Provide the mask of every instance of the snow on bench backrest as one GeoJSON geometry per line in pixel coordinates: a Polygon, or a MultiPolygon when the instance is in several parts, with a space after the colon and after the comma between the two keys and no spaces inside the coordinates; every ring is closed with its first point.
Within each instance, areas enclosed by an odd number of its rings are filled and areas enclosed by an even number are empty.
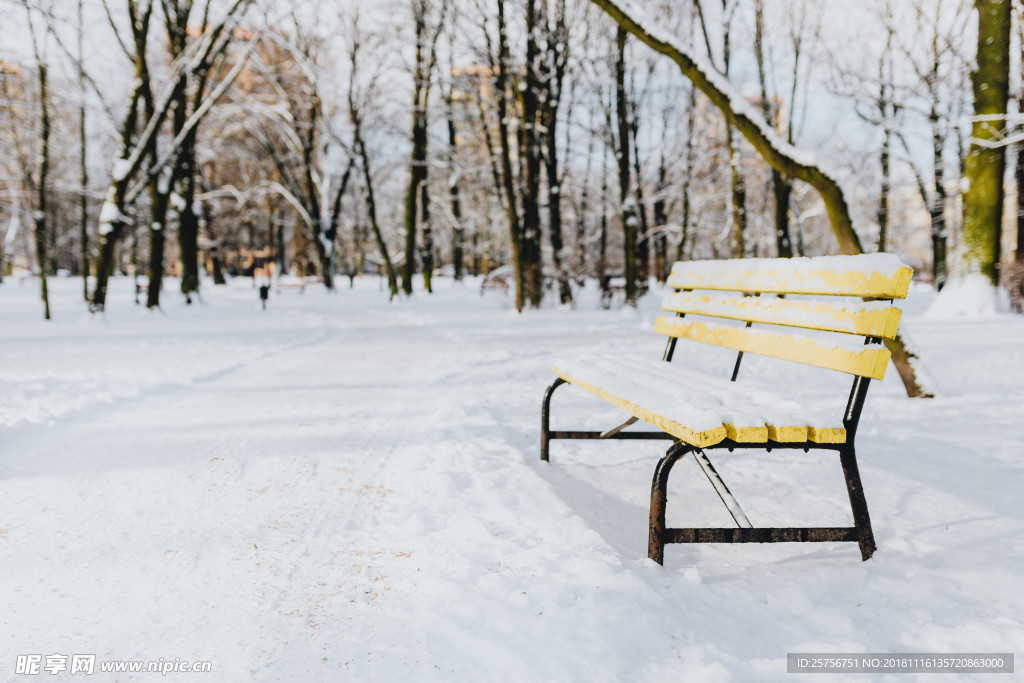
{"type": "Polygon", "coordinates": [[[914,271],[901,262],[898,256],[891,254],[872,254],[852,256],[804,257],[784,259],[738,259],[711,261],[678,262],[674,264],[667,285],[676,289],[704,289],[748,292],[851,296],[885,299],[905,298],[914,271]]]}
{"type": "Polygon", "coordinates": [[[658,333],[882,380],[890,357],[888,349],[845,338],[820,339],[769,329],[750,328],[682,318],[687,314],[871,337],[892,339],[896,334],[901,312],[886,302],[861,300],[905,298],[913,271],[892,254],[783,259],[743,259],[720,261],[679,262],[674,265],[668,284],[679,290],[713,290],[711,292],[683,291],[665,296],[663,309],[677,314],[677,318],[659,317],[655,328],[658,333]],[[800,295],[795,299],[783,299],[773,295],[800,295]],[[818,295],[824,299],[808,299],[818,295]]]}

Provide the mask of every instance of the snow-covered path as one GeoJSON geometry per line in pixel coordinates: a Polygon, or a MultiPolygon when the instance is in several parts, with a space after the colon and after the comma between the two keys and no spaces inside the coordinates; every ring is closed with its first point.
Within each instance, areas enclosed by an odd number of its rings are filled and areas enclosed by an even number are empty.
{"type": "MultiPolygon", "coordinates": [[[[131,310],[105,327],[77,320],[45,327],[21,314],[22,293],[0,289],[0,317],[22,323],[0,329],[4,387],[0,403],[0,487],[0,680],[12,679],[16,654],[95,653],[101,659],[211,660],[214,680],[761,680],[785,678],[785,654],[792,651],[1012,652],[1024,645],[1024,598],[1016,588],[1024,571],[1024,460],[1024,327],[1017,318],[996,318],[982,337],[959,323],[908,321],[944,395],[933,402],[907,401],[890,377],[871,396],[860,441],[862,470],[879,546],[875,559],[861,564],[856,546],[669,547],[664,569],[645,560],[648,481],[662,444],[554,444],[551,465],[537,462],[540,396],[557,352],[603,340],[608,347],[660,353],[649,316],[587,310],[510,315],[495,298],[457,290],[392,306],[375,290],[274,298],[266,315],[252,312],[251,291],[216,292],[199,312],[170,307],[165,321],[131,310]],[[61,380],[61,365],[69,355],[78,374],[61,380]]],[[[839,465],[813,454],[722,457],[722,474],[763,523],[847,522],[839,465]]],[[[699,523],[723,523],[712,491],[690,469],[680,466],[670,514],[699,523]]],[[[569,390],[556,401],[556,422],[613,424],[618,415],[569,390]]],[[[775,366],[753,362],[744,370],[770,383],[775,366]]],[[[211,677],[178,673],[177,680],[211,677]]]]}

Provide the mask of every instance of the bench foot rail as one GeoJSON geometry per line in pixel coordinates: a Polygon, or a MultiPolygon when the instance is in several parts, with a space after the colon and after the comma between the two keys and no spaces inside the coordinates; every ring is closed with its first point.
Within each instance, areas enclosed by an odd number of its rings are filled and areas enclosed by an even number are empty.
{"type": "Polygon", "coordinates": [[[858,531],[856,527],[835,527],[783,528],[760,527],[756,528],[670,528],[664,530],[665,543],[761,543],[784,542],[841,542],[858,540],[858,531]]]}
{"type": "Polygon", "coordinates": [[[673,543],[763,543],[786,542],[858,542],[863,560],[868,560],[876,549],[852,444],[838,449],[848,489],[855,527],[752,527],[748,520],[702,450],[678,441],[668,451],[656,467],[652,483],[649,534],[649,558],[663,565],[665,545],[673,543]],[[667,484],[672,467],[690,451],[695,458],[737,524],[739,528],[666,528],[667,484]]]}

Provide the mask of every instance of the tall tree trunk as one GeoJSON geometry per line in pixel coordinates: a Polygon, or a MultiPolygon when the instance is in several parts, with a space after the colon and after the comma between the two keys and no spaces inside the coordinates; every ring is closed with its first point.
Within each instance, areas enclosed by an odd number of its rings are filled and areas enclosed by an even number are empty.
{"type": "Polygon", "coordinates": [[[88,281],[90,267],[88,229],[88,202],[87,198],[88,180],[85,93],[84,53],[83,42],[84,31],[83,16],[83,0],[78,0],[77,7],[77,17],[78,21],[77,32],[79,65],[78,70],[79,88],[82,99],[79,109],[79,154],[80,192],[79,200],[80,222],[81,257],[81,272],[83,280],[83,297],[86,302],[89,298],[88,281]]]}
{"type": "Polygon", "coordinates": [[[932,130],[933,148],[933,169],[934,189],[929,206],[933,252],[933,283],[937,289],[942,289],[948,277],[947,254],[947,238],[945,212],[947,195],[944,183],[944,145],[945,137],[941,128],[937,105],[934,101],[929,117],[932,130]]]}
{"type": "Polygon", "coordinates": [[[521,157],[525,162],[525,172],[523,194],[522,241],[521,255],[523,259],[527,303],[534,308],[540,307],[543,292],[542,254],[539,196],[541,165],[541,147],[539,133],[539,103],[538,98],[541,88],[538,67],[540,56],[537,36],[540,26],[536,4],[538,0],[526,0],[526,25],[525,86],[520,93],[523,113],[523,125],[520,138],[521,157]]]}
{"type": "Polygon", "coordinates": [[[425,291],[432,294],[432,278],[434,263],[434,248],[429,203],[429,186],[424,182],[422,189],[420,207],[423,237],[420,258],[422,265],[425,291]]]}
{"type": "Polygon", "coordinates": [[[877,252],[885,252],[887,247],[887,238],[889,218],[890,170],[890,155],[891,127],[884,125],[882,148],[880,157],[882,174],[877,217],[879,225],[879,232],[877,246],[877,252]]]}
{"type": "MultiPolygon", "coordinates": [[[[193,128],[185,137],[173,168],[172,188],[176,185],[182,201],[178,205],[178,232],[179,254],[182,266],[180,289],[188,304],[192,303],[191,293],[199,291],[198,237],[199,219],[195,211],[196,148],[198,128],[193,128]]],[[[190,109],[189,102],[188,79],[182,75],[176,94],[176,106],[172,116],[172,127],[176,136],[182,132],[191,110],[195,109],[205,87],[207,70],[203,68],[197,75],[195,101],[190,109]]],[[[174,53],[180,55],[186,50],[188,42],[187,35],[191,3],[180,7],[180,13],[165,18],[174,53]]]]}
{"type": "Polygon", "coordinates": [[[350,88],[350,115],[353,125],[353,137],[355,152],[359,155],[363,172],[366,192],[366,206],[368,215],[381,260],[384,265],[389,285],[390,299],[394,299],[399,293],[398,280],[378,222],[373,182],[370,170],[369,161],[361,131],[361,120],[359,112],[356,110],[350,88]]]}
{"type": "Polygon", "coordinates": [[[893,60],[891,55],[894,29],[890,28],[882,58],[879,63],[879,95],[876,103],[883,134],[880,156],[881,174],[881,183],[877,216],[879,229],[877,252],[885,252],[888,246],[889,208],[891,185],[890,155],[897,111],[893,98],[894,90],[893,60]]]}
{"type": "Polygon", "coordinates": [[[154,308],[159,307],[164,271],[164,257],[166,233],[166,224],[169,202],[170,188],[161,188],[157,186],[157,180],[153,182],[151,192],[150,254],[148,273],[147,308],[154,308]]]}
{"type": "Polygon", "coordinates": [[[547,24],[547,2],[542,3],[542,15],[546,37],[546,57],[543,75],[545,85],[541,117],[546,150],[544,156],[548,190],[548,219],[554,269],[558,282],[560,303],[564,305],[572,302],[572,293],[567,268],[562,228],[561,195],[561,179],[558,160],[557,144],[558,116],[568,53],[568,31],[565,21],[565,0],[557,0],[554,27],[547,24]]]}
{"type": "Polygon", "coordinates": [[[598,253],[598,260],[596,274],[599,283],[604,283],[607,272],[608,203],[608,155],[612,133],[609,126],[608,139],[603,146],[601,177],[601,189],[600,196],[601,208],[598,253]]]}
{"type": "Polygon", "coordinates": [[[733,225],[731,251],[734,258],[744,258],[746,251],[746,235],[747,229],[745,183],[741,167],[740,154],[735,140],[732,126],[727,126],[726,141],[729,159],[730,181],[730,198],[731,216],[733,225]]]}
{"type": "Polygon", "coordinates": [[[413,15],[415,31],[415,51],[412,130],[412,149],[410,163],[410,175],[405,201],[405,260],[402,267],[402,291],[412,295],[412,279],[416,270],[417,236],[417,226],[419,219],[418,202],[427,180],[427,154],[428,150],[427,123],[427,98],[429,90],[430,68],[430,50],[428,46],[426,6],[424,0],[413,0],[413,15]]]}
{"type": "Polygon", "coordinates": [[[181,199],[178,210],[178,232],[179,250],[182,267],[180,288],[188,304],[192,303],[191,294],[200,290],[199,273],[199,252],[198,248],[199,218],[195,210],[196,181],[195,146],[196,142],[195,130],[187,136],[187,141],[183,144],[178,167],[178,188],[181,199]]]}
{"type": "Polygon", "coordinates": [[[343,197],[347,189],[355,162],[355,157],[350,157],[330,207],[330,213],[328,219],[328,225],[323,234],[324,249],[320,253],[320,272],[329,274],[325,280],[325,285],[329,280],[332,286],[328,289],[333,289],[333,278],[335,243],[338,233],[343,197]]]}
{"type": "MultiPolygon", "coordinates": [[[[730,205],[733,226],[731,252],[736,259],[745,257],[747,224],[745,182],[741,165],[741,155],[737,145],[732,125],[727,122],[726,137],[730,177],[730,205]]],[[[722,73],[726,80],[729,76],[731,64],[731,28],[732,14],[728,7],[728,0],[722,0],[723,22],[723,66],[722,73]]]]}
{"type": "Polygon", "coordinates": [[[631,191],[630,164],[629,154],[631,145],[625,85],[625,49],[628,32],[624,27],[619,26],[616,37],[617,55],[615,66],[616,90],[616,117],[618,137],[617,154],[619,177],[619,194],[624,234],[625,295],[627,305],[636,307],[638,298],[637,277],[637,223],[635,199],[631,191]]]}
{"type": "Polygon", "coordinates": [[[645,290],[650,274],[650,229],[644,197],[638,143],[639,115],[636,106],[630,106],[632,111],[629,120],[630,138],[632,149],[632,161],[635,180],[633,184],[636,213],[638,220],[637,249],[637,262],[638,280],[645,290]]]}
{"type": "Polygon", "coordinates": [[[654,205],[654,226],[656,235],[654,245],[654,270],[658,283],[664,283],[668,275],[667,252],[667,238],[665,231],[668,218],[664,194],[667,189],[667,172],[665,156],[663,149],[660,158],[658,172],[658,182],[656,188],[656,199],[654,205]]]}
{"type": "Polygon", "coordinates": [[[44,319],[51,319],[47,275],[48,268],[47,245],[47,228],[49,159],[50,123],[48,100],[48,70],[47,65],[39,62],[37,57],[40,97],[40,136],[39,177],[36,185],[37,195],[34,216],[34,232],[37,261],[40,272],[41,288],[41,296],[44,306],[44,319]]]}
{"type": "Polygon", "coordinates": [[[589,190],[591,178],[591,168],[594,144],[594,135],[590,134],[586,158],[586,168],[581,193],[576,229],[576,271],[577,285],[583,287],[587,266],[587,216],[589,208],[589,190]]]}
{"type": "Polygon", "coordinates": [[[685,146],[685,168],[682,189],[682,209],[680,221],[680,238],[676,254],[676,261],[684,260],[685,256],[691,216],[691,187],[694,173],[695,155],[695,130],[696,87],[691,86],[687,106],[687,134],[685,146]]]}
{"type": "MultiPolygon", "coordinates": [[[[465,238],[459,188],[459,173],[457,165],[457,137],[450,89],[445,98],[447,121],[449,153],[449,188],[450,204],[454,225],[452,247],[452,253],[454,276],[455,281],[462,281],[464,276],[464,242],[465,238]]],[[[490,142],[488,137],[487,143],[489,148],[490,142]]]]}
{"type": "MultiPolygon", "coordinates": [[[[793,256],[793,251],[789,227],[789,205],[792,186],[789,180],[774,167],[771,171],[771,185],[775,205],[774,210],[775,233],[777,253],[780,258],[788,258],[793,256]]],[[[762,112],[766,121],[778,123],[780,116],[778,109],[772,107],[767,87],[766,69],[763,46],[764,34],[764,23],[763,0],[754,0],[755,14],[755,37],[754,44],[761,95],[762,112]]],[[[793,75],[795,88],[799,55],[796,55],[793,75]]],[[[792,143],[792,132],[791,129],[786,131],[792,143]]]]}
{"type": "MultiPolygon", "coordinates": [[[[1018,145],[1015,172],[1017,187],[1017,214],[1016,218],[1017,234],[1017,240],[1015,252],[1015,262],[1018,264],[1024,264],[1024,145],[1018,145]]],[[[1021,111],[1024,111],[1024,98],[1022,98],[1021,107],[1021,111]]]]}
{"type": "Polygon", "coordinates": [[[977,51],[977,66],[971,75],[973,90],[975,119],[972,127],[971,144],[965,162],[965,180],[967,187],[964,198],[963,241],[963,276],[980,273],[994,286],[998,286],[1005,158],[1005,147],[985,145],[999,138],[1004,128],[1009,91],[1009,41],[1011,21],[1011,0],[974,0],[979,16],[977,51]]]}
{"type": "Polygon", "coordinates": [[[553,256],[553,263],[558,280],[560,303],[565,304],[572,302],[572,294],[565,266],[564,244],[562,231],[561,208],[561,191],[557,157],[555,112],[553,111],[547,127],[546,138],[547,146],[546,159],[546,173],[548,181],[548,209],[549,227],[553,256]]]}
{"type": "Polygon", "coordinates": [[[515,303],[517,311],[522,311],[526,302],[525,290],[526,286],[526,272],[522,247],[523,241],[511,162],[511,151],[509,141],[509,69],[511,60],[507,36],[507,29],[505,21],[505,0],[497,0],[497,18],[499,43],[496,86],[498,98],[498,134],[501,153],[502,183],[506,197],[506,206],[515,271],[516,290],[515,303]]]}

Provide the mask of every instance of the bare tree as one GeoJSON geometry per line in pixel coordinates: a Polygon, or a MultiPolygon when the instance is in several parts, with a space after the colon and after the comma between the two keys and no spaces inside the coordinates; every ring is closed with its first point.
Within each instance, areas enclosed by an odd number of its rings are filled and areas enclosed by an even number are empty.
{"type": "Polygon", "coordinates": [[[36,168],[33,170],[29,164],[25,163],[22,173],[28,196],[32,197],[32,212],[34,228],[34,240],[41,287],[41,297],[44,309],[44,319],[49,320],[51,316],[47,278],[48,264],[47,252],[48,240],[48,228],[47,221],[50,190],[49,186],[50,160],[50,139],[51,125],[49,105],[48,78],[48,64],[45,55],[45,45],[41,44],[47,38],[37,34],[34,9],[27,0],[22,0],[28,24],[39,89],[39,142],[36,168]]]}
{"type": "Polygon", "coordinates": [[[153,0],[126,0],[131,47],[117,36],[124,50],[132,59],[136,78],[120,130],[120,149],[100,215],[97,281],[90,303],[91,309],[101,311],[105,308],[108,281],[113,271],[115,247],[131,220],[127,212],[142,192],[148,189],[155,198],[165,194],[159,179],[174,163],[186,138],[238,75],[260,38],[259,32],[252,35],[247,52],[235,58],[234,64],[217,85],[206,92],[200,104],[161,151],[157,146],[158,135],[171,112],[181,77],[209,67],[225,51],[233,37],[232,24],[248,5],[248,0],[233,0],[218,22],[210,25],[172,62],[167,81],[157,97],[152,87],[152,77],[147,56],[154,5],[153,0]]]}
{"type": "Polygon", "coordinates": [[[558,148],[558,135],[559,112],[563,102],[565,80],[568,67],[570,39],[567,18],[566,0],[554,0],[553,9],[549,10],[548,1],[544,0],[539,7],[539,27],[544,39],[543,52],[538,76],[539,100],[538,124],[543,142],[543,155],[548,191],[548,225],[552,251],[553,264],[558,283],[560,303],[565,304],[572,302],[572,292],[566,267],[562,226],[562,175],[559,169],[558,148]]]}
{"type": "Polygon", "coordinates": [[[624,235],[625,295],[627,305],[636,307],[638,295],[637,278],[638,274],[636,253],[638,225],[636,200],[632,192],[630,156],[630,130],[627,95],[625,81],[626,68],[625,55],[628,30],[620,25],[616,34],[615,95],[617,142],[615,148],[618,165],[619,195],[624,235]]]}
{"type": "Polygon", "coordinates": [[[370,222],[380,259],[388,280],[390,298],[394,299],[399,293],[398,279],[378,220],[375,188],[368,150],[365,142],[363,114],[364,98],[369,97],[375,86],[377,74],[373,74],[365,91],[357,86],[357,79],[361,72],[360,54],[363,46],[358,11],[352,17],[347,46],[350,70],[349,74],[348,105],[350,122],[353,128],[353,147],[361,166],[364,182],[367,215],[370,222]]]}
{"type": "Polygon", "coordinates": [[[412,0],[412,13],[415,36],[415,56],[413,69],[412,148],[410,163],[410,178],[405,201],[405,259],[402,269],[402,290],[407,294],[412,294],[412,277],[415,271],[417,248],[417,224],[422,220],[425,224],[425,239],[429,245],[421,251],[427,260],[424,266],[425,288],[430,291],[430,279],[432,268],[432,249],[431,234],[424,214],[429,215],[429,207],[426,201],[428,173],[428,107],[433,73],[437,60],[437,42],[443,28],[447,9],[447,0],[441,0],[437,10],[439,17],[431,17],[435,4],[430,0],[412,0]]]}

